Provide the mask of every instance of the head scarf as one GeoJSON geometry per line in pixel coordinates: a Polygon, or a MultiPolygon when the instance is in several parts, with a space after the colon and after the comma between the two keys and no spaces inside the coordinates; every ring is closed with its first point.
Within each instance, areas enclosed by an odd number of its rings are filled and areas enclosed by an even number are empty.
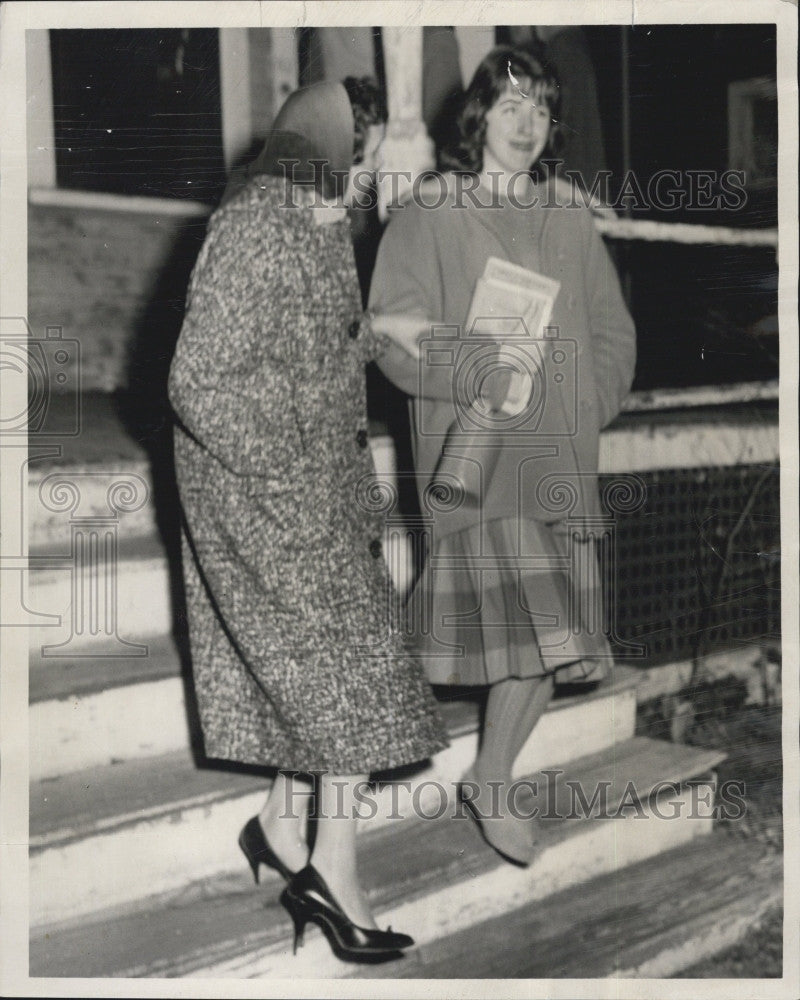
{"type": "Polygon", "coordinates": [[[355,128],[351,104],[345,87],[339,82],[322,82],[297,90],[288,97],[275,120],[266,143],[258,157],[245,170],[232,176],[222,200],[227,201],[253,177],[262,174],[292,178],[296,183],[313,184],[327,197],[341,196],[346,188],[347,174],[353,163],[355,128]]]}

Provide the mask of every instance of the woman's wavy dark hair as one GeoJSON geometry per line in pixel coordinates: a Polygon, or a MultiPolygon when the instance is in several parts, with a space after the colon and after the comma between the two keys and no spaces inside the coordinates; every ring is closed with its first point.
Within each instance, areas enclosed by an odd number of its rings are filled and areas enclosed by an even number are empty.
{"type": "Polygon", "coordinates": [[[530,80],[531,99],[544,103],[554,119],[542,157],[552,156],[557,151],[559,138],[557,121],[560,103],[559,82],[553,69],[545,62],[525,51],[511,46],[498,46],[491,51],[479,65],[464,95],[457,118],[454,139],[442,152],[440,159],[442,168],[462,172],[479,172],[483,167],[483,150],[486,132],[486,114],[506,91],[513,77],[527,87],[530,80]]]}
{"type": "Polygon", "coordinates": [[[385,123],[387,119],[387,109],[384,95],[378,85],[369,77],[358,78],[350,76],[345,78],[342,83],[347,92],[354,118],[354,139],[353,160],[354,166],[362,162],[366,136],[369,126],[385,123]]]}

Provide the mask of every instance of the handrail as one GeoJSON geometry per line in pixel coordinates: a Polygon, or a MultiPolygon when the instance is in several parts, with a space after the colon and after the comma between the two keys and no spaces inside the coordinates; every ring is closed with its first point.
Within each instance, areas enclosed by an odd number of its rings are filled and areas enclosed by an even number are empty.
{"type": "MultiPolygon", "coordinates": [[[[599,233],[616,239],[676,242],[686,244],[704,244],[766,246],[778,247],[778,230],[774,228],[740,228],[631,219],[614,216],[612,210],[592,210],[599,233]]],[[[173,216],[199,217],[211,214],[213,205],[201,201],[167,198],[134,196],[65,189],[33,188],[28,191],[30,204],[114,211],[165,214],[173,216]]]]}
{"type": "MultiPolygon", "coordinates": [[[[779,395],[777,379],[716,386],[712,385],[681,388],[665,388],[632,392],[622,406],[623,413],[641,412],[777,400],[779,395]]],[[[666,240],[671,239],[684,243],[713,242],[712,236],[724,243],[771,246],[777,246],[777,229],[743,230],[676,223],[666,223],[610,217],[607,211],[594,216],[597,228],[603,234],[622,239],[666,240]]],[[[174,217],[201,218],[210,214],[214,206],[198,201],[150,197],[130,196],[63,189],[31,188],[29,192],[29,202],[34,205],[167,215],[174,217]]]]}
{"type": "Polygon", "coordinates": [[[622,412],[640,412],[717,406],[735,403],[746,403],[764,401],[776,401],[779,397],[779,380],[768,380],[720,385],[710,385],[681,388],[663,388],[633,391],[622,404],[622,412]]]}
{"type": "Polygon", "coordinates": [[[778,228],[739,228],[621,218],[605,213],[600,214],[593,212],[596,228],[603,235],[618,239],[631,240],[672,242],[686,244],[736,245],[778,247],[778,228]]]}
{"type": "Polygon", "coordinates": [[[32,205],[83,209],[113,212],[127,212],[192,218],[197,217],[209,216],[213,210],[213,205],[199,201],[185,199],[125,195],[58,188],[31,188],[28,192],[28,202],[32,205]]]}

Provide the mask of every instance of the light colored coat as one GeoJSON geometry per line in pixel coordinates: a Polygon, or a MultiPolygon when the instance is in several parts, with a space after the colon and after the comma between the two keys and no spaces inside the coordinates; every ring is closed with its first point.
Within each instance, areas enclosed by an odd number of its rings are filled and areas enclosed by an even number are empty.
{"type": "MultiPolygon", "coordinates": [[[[490,256],[501,257],[560,281],[561,286],[550,321],[565,349],[566,361],[557,366],[551,363],[556,344],[542,341],[546,375],[544,389],[547,396],[539,424],[532,420],[496,437],[498,450],[476,518],[519,516],[552,522],[562,516],[563,505],[553,491],[557,480],[566,480],[575,492],[572,516],[594,516],[599,510],[596,479],[600,430],[616,416],[633,380],[636,353],[634,326],[622,297],[616,272],[586,208],[546,207],[547,195],[539,193],[543,204],[527,209],[504,205],[491,207],[459,204],[452,192],[447,202],[435,210],[412,203],[395,213],[381,244],[372,282],[370,307],[379,311],[420,313],[436,323],[461,325],[461,343],[470,342],[464,326],[476,282],[490,256]],[[558,371],[566,376],[560,383],[553,380],[558,371]]],[[[412,417],[415,430],[415,463],[423,489],[438,465],[449,428],[457,418],[455,398],[468,380],[458,380],[456,362],[451,370],[425,368],[395,353],[378,362],[388,377],[413,397],[412,417]]]]}
{"type": "Polygon", "coordinates": [[[591,613],[601,597],[594,544],[586,522],[601,512],[597,487],[599,432],[617,413],[634,377],[635,330],[622,298],[615,271],[587,210],[558,207],[517,208],[505,203],[470,205],[451,188],[450,198],[434,210],[415,203],[398,211],[383,238],[373,278],[370,305],[379,311],[416,313],[457,329],[443,337],[435,330],[417,365],[394,353],[378,361],[385,373],[412,396],[416,473],[429,534],[430,558],[409,603],[415,637],[432,682],[448,684],[491,684],[508,677],[525,678],[553,671],[557,683],[600,679],[612,661],[606,639],[591,623],[591,613]],[[544,375],[535,381],[534,406],[512,422],[496,414],[469,433],[459,432],[478,385],[491,386],[487,393],[497,404],[503,379],[497,345],[464,329],[477,280],[493,255],[560,281],[548,332],[519,330],[526,359],[537,355],[544,375]],[[466,487],[464,501],[459,504],[458,487],[466,487]]]}

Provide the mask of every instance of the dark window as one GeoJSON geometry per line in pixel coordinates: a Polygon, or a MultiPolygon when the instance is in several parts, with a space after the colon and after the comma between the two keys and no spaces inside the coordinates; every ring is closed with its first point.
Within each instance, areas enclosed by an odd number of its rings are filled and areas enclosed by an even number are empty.
{"type": "Polygon", "coordinates": [[[218,32],[214,29],[126,30],[51,30],[57,180],[59,187],[142,196],[181,197],[213,201],[225,182],[221,130],[218,32]]]}
{"type": "MultiPolygon", "coordinates": [[[[637,218],[741,228],[777,226],[777,187],[753,182],[774,172],[778,101],[765,100],[755,108],[753,146],[756,162],[748,166],[744,201],[731,210],[691,209],[677,201],[672,208],[660,205],[648,189],[652,178],[665,168],[680,172],[680,187],[692,197],[688,171],[702,171],[717,179],[707,182],[709,195],[720,195],[722,174],[730,166],[728,116],[731,86],[740,81],[776,78],[776,30],[774,24],[681,25],[643,25],[632,28],[589,27],[586,31],[598,77],[598,94],[609,167],[612,171],[611,195],[618,194],[623,178],[632,172],[645,195],[646,207],[631,206],[631,215],[637,218]],[[623,31],[627,49],[629,125],[628,162],[623,159],[622,109],[623,101],[623,31]]],[[[716,384],[772,378],[778,375],[777,266],[774,249],[615,240],[610,242],[627,291],[637,328],[639,355],[635,388],[716,384]]]]}

